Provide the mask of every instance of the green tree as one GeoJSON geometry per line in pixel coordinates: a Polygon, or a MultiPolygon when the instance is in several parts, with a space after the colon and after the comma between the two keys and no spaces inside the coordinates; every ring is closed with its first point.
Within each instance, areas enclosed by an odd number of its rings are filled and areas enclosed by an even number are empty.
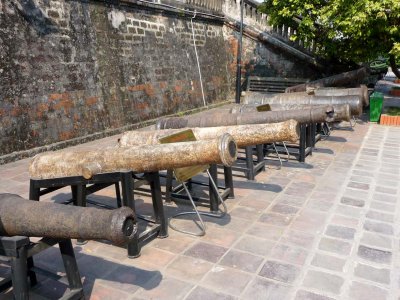
{"type": "Polygon", "coordinates": [[[314,42],[319,54],[328,58],[335,58],[342,61],[367,62],[382,57],[389,58],[389,62],[396,76],[400,78],[400,73],[395,64],[396,60],[400,60],[400,0],[265,0],[258,9],[267,14],[271,25],[285,25],[294,28],[297,32],[290,38],[304,41],[307,46],[314,42]]]}

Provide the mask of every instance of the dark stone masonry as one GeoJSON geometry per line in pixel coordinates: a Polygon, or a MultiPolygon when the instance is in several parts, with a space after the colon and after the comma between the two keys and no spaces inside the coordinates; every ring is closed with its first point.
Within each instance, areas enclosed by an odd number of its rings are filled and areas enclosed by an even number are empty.
{"type": "MultiPolygon", "coordinates": [[[[23,0],[12,1],[0,0],[0,157],[16,151],[22,151],[86,136],[135,124],[164,115],[186,111],[203,105],[191,26],[190,16],[178,13],[170,13],[135,4],[113,5],[101,1],[23,0]]],[[[231,100],[234,93],[238,33],[226,25],[221,18],[206,18],[196,17],[193,21],[194,36],[202,72],[205,97],[207,104],[231,100]]],[[[280,76],[309,78],[318,76],[313,68],[276,49],[270,48],[246,36],[244,42],[244,75],[280,76]]]]}

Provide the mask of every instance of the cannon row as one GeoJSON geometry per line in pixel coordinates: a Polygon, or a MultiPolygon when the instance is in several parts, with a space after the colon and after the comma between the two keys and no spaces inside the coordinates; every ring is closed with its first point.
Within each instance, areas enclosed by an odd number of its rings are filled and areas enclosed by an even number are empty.
{"type": "MultiPolygon", "coordinates": [[[[129,131],[124,133],[114,148],[85,151],[73,151],[65,150],[39,154],[30,161],[29,172],[31,180],[30,200],[39,200],[40,196],[66,186],[71,186],[74,205],[69,205],[26,200],[16,195],[8,194],[0,195],[0,236],[13,236],[42,237],[61,240],[76,239],[81,242],[88,240],[108,240],[117,245],[126,245],[129,257],[137,257],[140,253],[139,242],[147,243],[148,239],[156,237],[167,237],[167,221],[164,214],[158,172],[164,170],[178,170],[184,168],[185,178],[190,178],[197,172],[209,167],[213,182],[217,180],[217,165],[223,166],[225,173],[225,184],[230,186],[230,196],[233,196],[232,169],[238,156],[238,148],[244,148],[247,169],[254,168],[262,171],[267,145],[282,143],[298,144],[300,148],[312,148],[322,124],[344,120],[349,121],[353,115],[359,115],[367,101],[363,100],[363,91],[354,89],[335,91],[336,95],[331,95],[328,89],[319,89],[313,90],[313,96],[306,92],[277,95],[271,97],[266,95],[249,94],[246,104],[233,106],[228,110],[221,110],[197,116],[168,118],[160,119],[153,130],[129,131]],[[138,215],[134,206],[133,191],[140,180],[150,184],[153,202],[155,227],[153,231],[140,234],[138,228],[138,215]],[[110,185],[116,185],[118,209],[102,209],[88,206],[86,196],[110,185]],[[257,154],[257,167],[249,166],[253,161],[254,150],[257,154]],[[117,187],[121,183],[123,197],[117,187]],[[192,166],[202,166],[197,169],[192,166]]],[[[219,205],[215,191],[210,190],[210,211],[217,212],[219,205]]]]}

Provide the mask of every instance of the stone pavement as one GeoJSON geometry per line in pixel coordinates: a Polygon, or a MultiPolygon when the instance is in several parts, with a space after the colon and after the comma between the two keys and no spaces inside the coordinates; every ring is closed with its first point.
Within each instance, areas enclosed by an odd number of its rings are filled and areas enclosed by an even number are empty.
{"type": "MultiPolygon", "coordinates": [[[[334,130],[329,138],[319,142],[312,156],[307,158],[304,164],[294,161],[286,162],[281,170],[276,170],[276,164],[269,161],[267,170],[256,177],[256,181],[247,181],[240,177],[235,177],[235,199],[227,199],[229,214],[223,219],[207,218],[208,233],[203,237],[193,237],[170,230],[168,239],[155,239],[143,248],[141,256],[136,259],[127,259],[126,250],[105,243],[90,241],[86,245],[74,247],[88,299],[325,299],[398,299],[400,295],[399,206],[400,192],[400,128],[361,123],[352,130],[334,130]]],[[[28,197],[29,177],[27,171],[28,159],[0,166],[0,192],[12,192],[28,197]]],[[[38,266],[63,274],[63,269],[57,248],[52,248],[37,256],[35,261],[38,266]]],[[[61,295],[66,290],[61,284],[40,276],[41,284],[35,289],[38,294],[53,299],[61,295]]],[[[115,144],[116,136],[75,147],[89,149],[115,144]]],[[[149,199],[141,195],[135,195],[139,212],[147,212],[151,206],[149,199]]],[[[112,189],[107,189],[89,197],[113,201],[114,193],[112,189]]],[[[49,195],[45,201],[61,200],[68,197],[69,189],[49,195]]],[[[165,205],[168,216],[176,211],[176,205],[165,205]]],[[[1,265],[0,275],[9,271],[6,265],[1,265]]],[[[11,299],[11,294],[2,294],[0,299],[11,299]]],[[[183,221],[182,225],[191,222],[183,221]]]]}

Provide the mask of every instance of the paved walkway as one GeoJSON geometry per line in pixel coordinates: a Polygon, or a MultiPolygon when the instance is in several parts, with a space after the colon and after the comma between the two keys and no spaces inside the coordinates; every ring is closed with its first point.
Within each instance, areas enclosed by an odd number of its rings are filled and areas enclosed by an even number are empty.
{"type": "MultiPolygon", "coordinates": [[[[353,131],[345,130],[334,130],[328,139],[319,142],[313,156],[307,158],[304,164],[293,161],[286,163],[280,171],[274,164],[268,163],[269,169],[257,176],[254,182],[235,177],[235,199],[227,199],[229,215],[223,219],[207,219],[208,230],[206,236],[197,238],[171,231],[169,238],[152,241],[142,249],[142,255],[136,259],[127,259],[126,250],[104,243],[91,241],[83,246],[74,246],[88,299],[369,299],[398,299],[400,295],[399,206],[400,192],[400,128],[382,126],[364,123],[356,126],[353,131]]],[[[23,160],[0,167],[0,192],[12,192],[27,197],[29,185],[27,167],[29,160],[23,160]]],[[[40,254],[35,260],[37,265],[62,274],[63,269],[57,248],[52,248],[40,254]]],[[[65,290],[61,284],[40,276],[41,285],[35,289],[38,294],[52,298],[60,296],[65,290]]],[[[89,149],[114,144],[116,136],[76,147],[89,149]]],[[[137,195],[138,211],[148,211],[150,206],[148,197],[137,195]]],[[[114,193],[111,188],[89,197],[112,201],[114,193]]],[[[47,201],[58,201],[68,197],[69,189],[48,196],[47,201]]],[[[167,214],[171,215],[175,210],[175,205],[166,205],[167,214]]],[[[8,272],[7,266],[3,265],[0,269],[1,274],[8,272]]],[[[0,299],[11,299],[10,295],[0,295],[0,299]]]]}

